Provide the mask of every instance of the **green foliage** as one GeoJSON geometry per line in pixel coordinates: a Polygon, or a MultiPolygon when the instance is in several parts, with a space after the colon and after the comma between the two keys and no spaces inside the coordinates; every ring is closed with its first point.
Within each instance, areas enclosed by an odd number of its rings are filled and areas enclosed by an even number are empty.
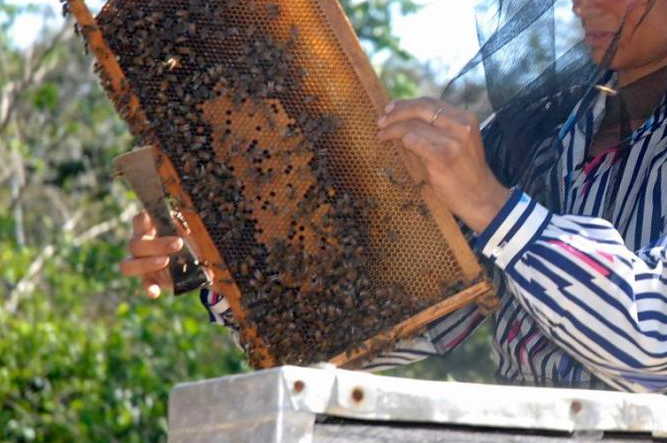
{"type": "MultiPolygon", "coordinates": [[[[0,441],[36,440],[41,441],[157,441],[165,438],[168,391],[175,383],[196,379],[209,378],[247,370],[243,358],[230,343],[223,328],[213,328],[205,322],[201,311],[191,298],[166,298],[157,304],[142,298],[113,297],[103,292],[91,292],[100,283],[87,279],[75,270],[69,270],[61,277],[51,275],[47,278],[57,279],[64,294],[50,294],[34,291],[19,317],[0,313],[0,441]],[[63,304],[55,307],[51,299],[63,304]]],[[[77,252],[86,255],[85,262],[95,262],[104,256],[86,247],[90,250],[77,252]]],[[[116,257],[119,251],[107,251],[116,257]]]]}
{"type": "Polygon", "coordinates": [[[494,374],[496,366],[491,357],[489,338],[491,333],[488,321],[478,329],[472,336],[468,338],[464,345],[456,348],[445,356],[431,357],[414,364],[397,368],[387,371],[385,375],[405,377],[420,379],[438,380],[483,383],[494,383],[494,374]]]}
{"type": "MultiPolygon", "coordinates": [[[[90,58],[83,54],[81,42],[67,35],[47,36],[28,51],[17,50],[9,41],[8,29],[28,6],[11,6],[0,0],[0,102],[10,105],[0,109],[0,307],[0,441],[159,441],[165,438],[168,391],[178,382],[214,377],[249,370],[243,358],[223,328],[211,326],[196,296],[164,297],[154,302],[143,297],[136,281],[121,277],[117,264],[124,258],[130,228],[128,215],[136,211],[133,195],[112,179],[111,160],[132,147],[132,139],[92,75],[90,58]]],[[[420,92],[420,66],[408,58],[391,29],[391,8],[410,14],[417,6],[412,0],[349,0],[342,2],[364,43],[374,53],[389,53],[388,62],[378,69],[393,97],[412,97],[420,92]]],[[[437,378],[452,372],[451,365],[444,372],[439,361],[405,369],[404,375],[437,378]]],[[[469,363],[486,350],[476,346],[471,358],[461,360],[469,363]]]]}
{"type": "Polygon", "coordinates": [[[59,97],[58,86],[53,83],[47,83],[40,86],[34,93],[34,105],[38,111],[53,111],[57,108],[59,101],[59,97]]]}
{"type": "MultiPolygon", "coordinates": [[[[226,330],[209,325],[195,294],[179,298],[167,297],[155,302],[141,296],[137,283],[119,276],[116,265],[125,254],[124,242],[94,241],[75,247],[65,240],[57,246],[60,250],[44,267],[41,276],[42,283],[22,303],[18,315],[0,311],[0,441],[134,441],[138,442],[164,440],[168,392],[176,383],[237,373],[248,369],[243,356],[231,342],[226,330]]],[[[39,253],[32,247],[19,248],[6,234],[12,227],[3,216],[0,243],[0,277],[9,287],[21,280],[39,253]]]]}
{"type": "Polygon", "coordinates": [[[391,24],[391,15],[393,10],[398,7],[403,15],[415,12],[419,9],[419,4],[411,0],[370,0],[362,1],[348,0],[341,2],[360,39],[370,44],[375,52],[386,50],[393,54],[405,59],[410,57],[408,53],[401,49],[398,37],[392,33],[391,24]]]}

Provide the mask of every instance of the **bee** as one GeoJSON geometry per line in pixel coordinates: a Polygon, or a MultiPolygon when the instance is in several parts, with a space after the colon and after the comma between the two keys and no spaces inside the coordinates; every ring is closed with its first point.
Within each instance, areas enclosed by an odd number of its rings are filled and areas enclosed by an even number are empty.
{"type": "Polygon", "coordinates": [[[290,36],[288,42],[288,47],[295,43],[298,38],[299,38],[300,32],[299,28],[295,25],[293,25],[290,29],[290,36]]]}
{"type": "Polygon", "coordinates": [[[257,185],[259,185],[262,177],[263,173],[261,168],[253,167],[248,167],[245,173],[245,176],[249,178],[251,180],[257,185]]]}
{"type": "Polygon", "coordinates": [[[379,170],[379,175],[385,178],[392,184],[396,186],[402,186],[404,182],[402,182],[396,178],[395,172],[393,169],[389,168],[383,168],[379,170]]]}
{"type": "Polygon", "coordinates": [[[418,204],[414,201],[410,200],[401,204],[400,209],[402,211],[407,211],[416,207],[417,205],[418,204]]]}
{"type": "Polygon", "coordinates": [[[257,32],[257,28],[255,25],[251,25],[247,27],[245,33],[246,37],[250,38],[251,37],[257,32]]]}
{"type": "Polygon", "coordinates": [[[290,200],[295,200],[296,198],[297,192],[296,194],[296,189],[292,184],[288,184],[287,186],[286,195],[287,199],[290,200]]]}
{"type": "Polygon", "coordinates": [[[181,55],[191,55],[193,54],[193,50],[191,48],[184,46],[180,46],[176,48],[176,52],[181,55]]]}
{"type": "Polygon", "coordinates": [[[196,161],[195,159],[191,157],[187,157],[184,161],[183,168],[184,172],[189,175],[190,174],[195,170],[196,166],[196,161]]]}
{"type": "Polygon", "coordinates": [[[422,180],[415,184],[413,186],[414,190],[419,191],[421,191],[427,184],[426,180],[422,180]]]}
{"type": "Polygon", "coordinates": [[[302,155],[307,154],[312,152],[313,148],[309,141],[305,139],[302,139],[296,146],[293,151],[295,154],[302,155]]]}
{"type": "Polygon", "coordinates": [[[267,210],[269,210],[273,215],[278,216],[280,213],[279,207],[270,202],[269,202],[267,206],[267,210]]]}
{"type": "Polygon", "coordinates": [[[267,184],[271,182],[275,179],[276,175],[275,171],[271,168],[270,168],[265,171],[264,171],[262,176],[260,180],[261,184],[267,184]]]}
{"type": "Polygon", "coordinates": [[[165,63],[165,65],[168,69],[169,71],[173,71],[174,69],[179,68],[181,67],[181,63],[179,58],[175,57],[170,57],[165,63]]]}
{"type": "Polygon", "coordinates": [[[389,230],[386,232],[387,238],[387,240],[392,243],[397,243],[400,239],[400,237],[397,231],[393,230],[389,230]]]}
{"type": "Polygon", "coordinates": [[[206,208],[202,209],[199,213],[200,217],[204,220],[206,224],[211,225],[213,225],[217,220],[217,215],[212,208],[206,208]]]}
{"type": "Polygon", "coordinates": [[[199,159],[203,161],[207,161],[207,162],[211,160],[212,156],[211,152],[202,150],[200,151],[199,151],[197,155],[198,155],[199,159]]]}
{"type": "Polygon", "coordinates": [[[283,130],[282,134],[282,138],[286,139],[297,136],[299,134],[299,130],[297,126],[289,125],[283,130]]]}

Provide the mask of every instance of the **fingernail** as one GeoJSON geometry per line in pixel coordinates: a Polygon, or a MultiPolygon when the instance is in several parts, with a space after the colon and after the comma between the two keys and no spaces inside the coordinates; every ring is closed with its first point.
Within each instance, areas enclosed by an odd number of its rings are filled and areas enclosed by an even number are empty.
{"type": "Polygon", "coordinates": [[[182,248],[183,244],[183,242],[181,238],[177,238],[179,239],[173,240],[174,241],[170,242],[169,247],[173,250],[179,250],[182,248]]]}
{"type": "Polygon", "coordinates": [[[164,257],[156,257],[152,260],[155,265],[161,265],[165,264],[166,260],[166,258],[164,257]]]}
{"type": "Polygon", "coordinates": [[[154,299],[159,297],[160,293],[160,288],[159,286],[154,284],[154,285],[149,286],[148,291],[149,292],[149,296],[154,299]]]}
{"type": "Polygon", "coordinates": [[[379,126],[382,127],[384,126],[387,120],[384,116],[380,118],[377,123],[378,123],[379,126]]]}
{"type": "Polygon", "coordinates": [[[394,108],[396,103],[392,102],[385,107],[385,112],[387,113],[391,112],[394,108]]]}

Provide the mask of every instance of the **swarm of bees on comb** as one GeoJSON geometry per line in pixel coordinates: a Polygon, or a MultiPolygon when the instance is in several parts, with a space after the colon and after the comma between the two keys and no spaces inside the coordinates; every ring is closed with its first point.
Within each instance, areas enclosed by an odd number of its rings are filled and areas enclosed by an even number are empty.
{"type": "MultiPolygon", "coordinates": [[[[136,129],[144,144],[156,144],[177,170],[181,185],[225,262],[213,264],[227,269],[242,296],[240,300],[245,316],[240,329],[253,327],[278,364],[308,364],[325,360],[360,346],[367,340],[472,284],[443,238],[395,149],[373,150],[376,113],[358,86],[344,86],[319,77],[324,71],[353,71],[352,66],[329,66],[327,60],[301,56],[319,45],[334,45],[326,34],[313,38],[317,23],[301,22],[297,14],[276,2],[239,0],[110,0],[98,15],[96,23],[125,75],[124,90],[131,91],[139,102],[140,112],[132,112],[131,97],[113,93],[108,76],[99,64],[96,69],[121,115],[136,129]],[[350,149],[352,143],[365,149],[350,149]]],[[[261,367],[260,357],[253,343],[245,342],[252,363],[261,367]]],[[[306,0],[289,0],[296,6],[318,3],[306,0]]]]}

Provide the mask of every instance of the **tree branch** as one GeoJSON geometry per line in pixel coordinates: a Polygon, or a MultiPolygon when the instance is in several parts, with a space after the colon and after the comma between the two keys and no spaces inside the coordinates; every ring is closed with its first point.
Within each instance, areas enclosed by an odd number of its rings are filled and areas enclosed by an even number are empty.
{"type": "MultiPolygon", "coordinates": [[[[15,313],[21,298],[23,296],[33,291],[37,284],[38,276],[47,261],[55,257],[59,251],[53,243],[44,247],[29,267],[25,275],[12,289],[5,304],[5,311],[11,313],[15,313]]],[[[80,246],[112,230],[122,224],[129,222],[138,209],[137,204],[132,204],[125,209],[120,215],[114,218],[103,222],[88,229],[74,238],[72,242],[72,246],[80,246]]],[[[68,232],[74,229],[75,223],[66,223],[63,231],[68,232]]]]}
{"type": "Polygon", "coordinates": [[[19,282],[10,293],[7,301],[5,304],[5,311],[11,313],[15,313],[21,295],[29,292],[33,290],[35,286],[35,282],[33,280],[42,269],[47,260],[53,257],[56,251],[56,247],[52,244],[45,247],[31,264],[26,274],[19,282]]]}
{"type": "Polygon", "coordinates": [[[129,222],[138,211],[138,207],[135,203],[127,207],[119,216],[113,219],[105,221],[90,228],[77,236],[72,242],[74,246],[80,246],[87,242],[104,234],[114,229],[120,225],[129,222]]]}
{"type": "Polygon", "coordinates": [[[48,72],[48,68],[44,65],[48,56],[56,47],[61,41],[72,34],[72,28],[71,23],[66,22],[62,29],[52,38],[49,45],[42,51],[35,55],[32,54],[27,57],[26,64],[26,68],[22,79],[17,82],[9,82],[6,87],[6,91],[0,98],[0,133],[4,132],[9,124],[14,111],[19,101],[18,99],[25,90],[36,82],[40,82],[48,72]]]}

